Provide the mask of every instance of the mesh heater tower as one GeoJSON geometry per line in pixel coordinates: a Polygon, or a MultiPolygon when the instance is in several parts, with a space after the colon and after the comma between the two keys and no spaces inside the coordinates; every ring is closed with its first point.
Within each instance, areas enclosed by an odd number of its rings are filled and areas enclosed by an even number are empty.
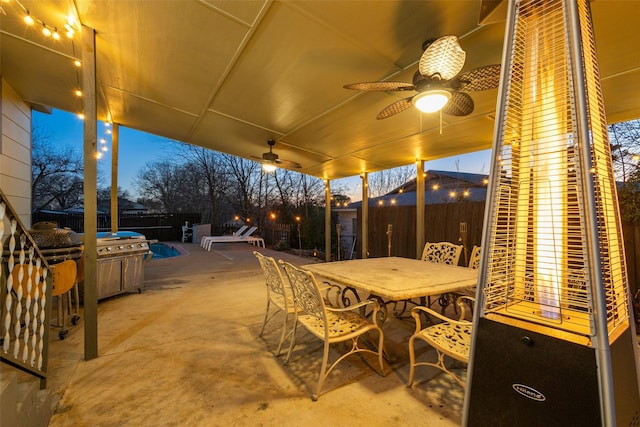
{"type": "Polygon", "coordinates": [[[470,426],[640,426],[640,407],[635,330],[632,320],[620,218],[589,6],[586,0],[509,0],[489,191],[487,198],[474,326],[462,424],[470,426]]]}

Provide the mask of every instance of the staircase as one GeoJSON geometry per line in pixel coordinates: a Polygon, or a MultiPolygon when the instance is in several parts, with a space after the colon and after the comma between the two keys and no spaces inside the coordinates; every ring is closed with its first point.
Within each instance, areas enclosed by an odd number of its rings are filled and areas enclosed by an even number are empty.
{"type": "Polygon", "coordinates": [[[35,377],[4,363],[0,363],[0,427],[47,427],[53,412],[53,395],[51,390],[47,389],[40,390],[40,380],[35,377]]]}

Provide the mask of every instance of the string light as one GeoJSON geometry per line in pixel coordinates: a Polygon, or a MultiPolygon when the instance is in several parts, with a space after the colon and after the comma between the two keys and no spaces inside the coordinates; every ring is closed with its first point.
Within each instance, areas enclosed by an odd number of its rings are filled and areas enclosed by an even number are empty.
{"type": "MultiPolygon", "coordinates": [[[[18,5],[24,14],[23,19],[26,25],[31,26],[35,25],[36,23],[42,26],[42,33],[46,38],[50,37],[56,40],[62,39],[56,27],[51,26],[47,24],[42,20],[33,15],[19,0],[13,1],[18,5]]],[[[66,36],[71,40],[78,31],[77,23],[74,16],[68,16],[64,27],[66,31],[66,36]]],[[[0,0],[4,3],[9,3],[9,0],[0,0]]],[[[0,8],[3,14],[6,14],[3,8],[0,8]]]]}
{"type": "Polygon", "coordinates": [[[35,21],[31,16],[29,12],[27,10],[26,13],[23,19],[26,24],[30,26],[33,25],[34,25],[35,21]]]}
{"type": "MultiPolygon", "coordinates": [[[[42,28],[41,32],[44,37],[59,41],[61,38],[57,28],[48,24],[34,15],[18,0],[12,0],[21,10],[23,15],[23,20],[27,26],[32,26],[37,23],[42,28]]],[[[80,30],[76,18],[72,15],[66,16],[66,21],[64,24],[64,28],[66,35],[71,41],[72,47],[74,34],[80,30]]],[[[78,58],[73,61],[75,67],[80,68],[82,64],[78,58]]],[[[84,114],[78,112],[77,116],[80,120],[84,120],[85,118],[84,114]]],[[[81,90],[76,90],[75,95],[80,98],[83,95],[81,90]]],[[[0,12],[6,15],[5,10],[0,6],[0,12]]],[[[76,77],[78,81],[78,86],[80,86],[78,73],[76,70],[76,77]]],[[[0,3],[9,3],[9,0],[0,0],[0,3]]]]}

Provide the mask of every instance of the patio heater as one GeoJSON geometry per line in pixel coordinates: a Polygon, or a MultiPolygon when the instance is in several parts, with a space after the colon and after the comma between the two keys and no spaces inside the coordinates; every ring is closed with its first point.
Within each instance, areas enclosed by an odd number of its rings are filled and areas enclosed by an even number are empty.
{"type": "Polygon", "coordinates": [[[588,1],[584,0],[509,0],[491,176],[483,234],[483,254],[480,266],[474,326],[465,399],[463,425],[476,426],[536,426],[569,425],[640,426],[640,406],[635,331],[632,322],[621,226],[588,1]]]}

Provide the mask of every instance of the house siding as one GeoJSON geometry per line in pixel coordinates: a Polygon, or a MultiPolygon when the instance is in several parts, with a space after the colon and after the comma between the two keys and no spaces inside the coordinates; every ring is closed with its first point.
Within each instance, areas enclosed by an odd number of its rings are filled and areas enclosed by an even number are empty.
{"type": "Polygon", "coordinates": [[[16,212],[26,227],[31,227],[31,130],[32,112],[29,104],[24,101],[6,81],[2,79],[0,87],[0,129],[1,133],[0,146],[0,187],[16,212]]]}

